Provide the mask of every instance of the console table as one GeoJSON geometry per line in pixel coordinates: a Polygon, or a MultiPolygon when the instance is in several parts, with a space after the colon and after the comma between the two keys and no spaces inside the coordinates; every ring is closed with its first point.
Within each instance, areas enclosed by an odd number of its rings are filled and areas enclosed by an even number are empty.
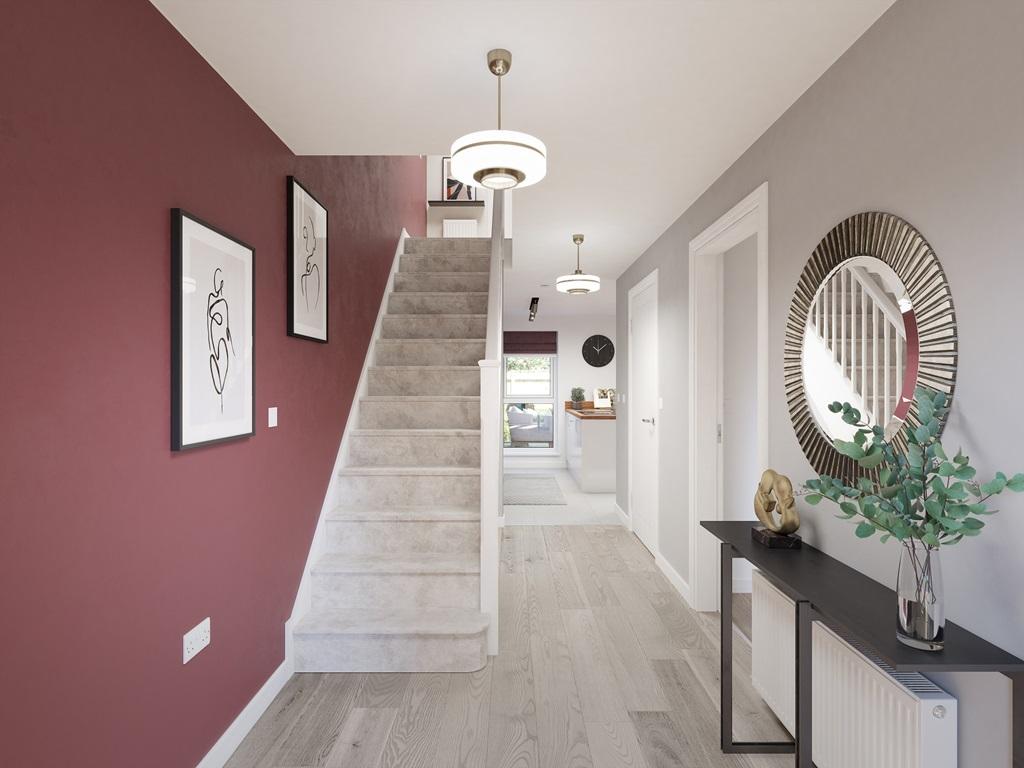
{"type": "Polygon", "coordinates": [[[940,652],[919,651],[900,643],[896,636],[896,597],[895,592],[808,544],[797,550],[770,549],[751,540],[751,530],[757,522],[735,521],[704,521],[700,525],[721,541],[721,750],[727,753],[794,753],[796,768],[812,768],[811,622],[822,621],[863,642],[899,672],[933,672],[976,671],[1001,672],[1011,679],[1013,695],[1012,736],[1013,768],[1024,768],[1024,664],[1022,660],[950,621],[945,624],[945,649],[940,652]],[[736,557],[748,560],[794,601],[796,610],[796,724],[793,742],[737,742],[733,740],[732,683],[732,562],[736,557]]]}

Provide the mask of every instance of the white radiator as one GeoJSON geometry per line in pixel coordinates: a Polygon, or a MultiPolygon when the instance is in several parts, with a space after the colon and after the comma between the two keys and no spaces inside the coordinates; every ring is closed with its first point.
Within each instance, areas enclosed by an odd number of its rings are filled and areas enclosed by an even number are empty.
{"type": "Polygon", "coordinates": [[[477,235],[477,226],[478,222],[474,219],[443,219],[442,226],[442,236],[446,238],[459,238],[464,237],[475,238],[477,235]]]}
{"type": "MultiPolygon", "coordinates": [[[[813,761],[818,768],[957,768],[957,700],[919,673],[897,673],[870,652],[845,639],[817,621],[812,630],[813,704],[813,761]]],[[[754,687],[791,733],[795,730],[794,650],[795,632],[795,604],[756,570],[753,575],[752,616],[752,678],[754,687]]]]}

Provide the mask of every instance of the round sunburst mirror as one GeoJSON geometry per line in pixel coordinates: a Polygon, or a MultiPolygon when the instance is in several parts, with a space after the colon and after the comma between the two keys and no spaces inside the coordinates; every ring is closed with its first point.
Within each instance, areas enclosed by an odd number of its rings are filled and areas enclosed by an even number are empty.
{"type": "Polygon", "coordinates": [[[919,231],[901,218],[886,213],[866,212],[847,217],[821,240],[803,269],[789,311],[785,344],[785,384],[791,418],[801,447],[815,471],[851,481],[867,472],[834,448],[833,439],[850,440],[855,429],[827,408],[832,401],[851,402],[872,425],[880,425],[898,448],[906,449],[904,424],[916,427],[920,424],[912,393],[919,384],[954,395],[957,361],[957,334],[955,312],[948,282],[935,253],[919,231]]]}

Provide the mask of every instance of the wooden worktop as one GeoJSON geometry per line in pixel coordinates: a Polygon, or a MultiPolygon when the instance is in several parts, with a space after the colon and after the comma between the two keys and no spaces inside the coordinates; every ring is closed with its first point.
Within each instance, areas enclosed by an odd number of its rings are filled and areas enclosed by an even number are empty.
{"type": "MultiPolygon", "coordinates": [[[[574,409],[571,401],[565,401],[565,412],[582,420],[615,420],[616,416],[614,409],[609,408],[605,409],[599,409],[603,412],[598,414],[589,413],[585,413],[580,410],[574,409]]],[[[583,406],[583,410],[589,410],[594,409],[594,405],[593,401],[584,401],[583,406]]]]}

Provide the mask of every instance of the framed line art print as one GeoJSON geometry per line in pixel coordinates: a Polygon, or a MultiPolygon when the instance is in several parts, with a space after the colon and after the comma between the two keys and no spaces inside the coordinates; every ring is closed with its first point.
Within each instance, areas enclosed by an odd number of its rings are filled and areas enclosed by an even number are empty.
{"type": "Polygon", "coordinates": [[[254,385],[254,249],[248,245],[177,207],[171,211],[172,278],[171,283],[171,449],[177,451],[254,434],[255,414],[254,385]]]}
{"type": "Polygon", "coordinates": [[[328,342],[328,211],[294,176],[287,176],[288,283],[287,298],[288,335],[324,343],[328,342]]]}

